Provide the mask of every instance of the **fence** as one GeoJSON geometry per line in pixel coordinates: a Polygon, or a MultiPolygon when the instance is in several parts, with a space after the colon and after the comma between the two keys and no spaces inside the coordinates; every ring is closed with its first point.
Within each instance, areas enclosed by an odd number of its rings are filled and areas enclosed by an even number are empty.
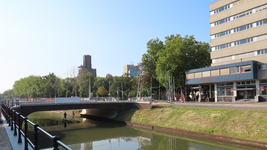
{"type": "Polygon", "coordinates": [[[31,122],[28,118],[23,116],[19,113],[14,110],[13,110],[8,106],[3,103],[1,105],[1,110],[9,125],[10,127],[11,125],[11,131],[15,130],[14,131],[14,136],[18,136],[18,143],[22,143],[22,135],[24,138],[24,150],[28,150],[29,149],[28,146],[29,145],[35,150],[39,150],[39,143],[38,139],[39,135],[39,131],[41,132],[49,138],[53,143],[53,150],[59,150],[58,146],[59,147],[60,146],[66,150],[71,150],[70,148],[60,141],[59,137],[55,135],[55,136],[50,135],[50,134],[41,128],[40,128],[38,124],[31,122]],[[31,141],[28,137],[28,126],[29,124],[33,126],[34,126],[34,142],[31,141]],[[24,131],[23,133],[22,126],[24,120],[24,131]]]}

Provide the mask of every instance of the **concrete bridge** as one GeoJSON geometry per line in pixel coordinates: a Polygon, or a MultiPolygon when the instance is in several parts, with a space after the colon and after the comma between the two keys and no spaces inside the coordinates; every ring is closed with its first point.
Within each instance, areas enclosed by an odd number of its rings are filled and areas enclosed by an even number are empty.
{"type": "Polygon", "coordinates": [[[86,109],[80,114],[83,115],[88,115],[107,118],[113,118],[117,116],[119,114],[126,111],[133,109],[144,109],[146,110],[151,109],[152,106],[150,102],[87,102],[85,103],[58,103],[38,104],[33,104],[35,103],[29,104],[23,104],[17,107],[13,107],[12,109],[16,110],[16,111],[21,113],[23,116],[27,116],[32,113],[35,112],[40,111],[44,111],[65,110],[86,109]]]}

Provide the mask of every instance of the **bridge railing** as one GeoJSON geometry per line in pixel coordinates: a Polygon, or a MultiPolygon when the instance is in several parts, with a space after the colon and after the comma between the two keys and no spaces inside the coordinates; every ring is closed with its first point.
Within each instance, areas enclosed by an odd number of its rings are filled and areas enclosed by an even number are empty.
{"type": "Polygon", "coordinates": [[[3,103],[1,105],[1,109],[2,113],[6,119],[9,125],[10,127],[11,125],[11,131],[14,131],[14,136],[18,136],[18,143],[22,143],[22,136],[24,139],[24,150],[28,150],[29,149],[28,146],[29,145],[35,150],[39,150],[39,131],[41,132],[49,138],[53,143],[53,150],[57,150],[59,149],[58,147],[60,146],[66,150],[72,150],[68,146],[61,142],[59,136],[55,135],[53,136],[44,130],[37,124],[32,122],[22,115],[14,110],[10,109],[12,108],[8,106],[3,103]],[[28,136],[28,126],[29,124],[33,126],[34,126],[34,142],[31,141],[28,136]],[[24,132],[22,129],[22,125],[24,121],[24,132]]]}

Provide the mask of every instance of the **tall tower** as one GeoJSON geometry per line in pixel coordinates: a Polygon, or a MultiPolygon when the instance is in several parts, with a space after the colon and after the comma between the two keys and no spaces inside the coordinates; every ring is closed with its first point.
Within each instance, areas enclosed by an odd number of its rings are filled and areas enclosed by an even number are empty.
{"type": "Polygon", "coordinates": [[[84,55],[83,58],[83,66],[86,66],[87,69],[91,69],[91,56],[89,55],[84,55]]]}
{"type": "Polygon", "coordinates": [[[89,72],[92,73],[96,78],[96,69],[92,69],[91,60],[91,56],[89,55],[84,55],[83,58],[83,65],[82,65],[77,68],[81,68],[79,70],[79,74],[78,75],[89,72]]]}

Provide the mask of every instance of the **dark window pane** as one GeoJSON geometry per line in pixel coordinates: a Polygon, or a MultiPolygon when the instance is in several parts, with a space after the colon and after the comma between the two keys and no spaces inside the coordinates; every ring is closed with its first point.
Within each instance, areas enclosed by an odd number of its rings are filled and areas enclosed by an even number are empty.
{"type": "Polygon", "coordinates": [[[247,39],[243,39],[245,40],[241,40],[240,43],[241,44],[243,44],[247,43],[247,39]]]}
{"type": "Polygon", "coordinates": [[[241,26],[240,28],[240,32],[241,31],[246,29],[246,26],[241,26]]]}

